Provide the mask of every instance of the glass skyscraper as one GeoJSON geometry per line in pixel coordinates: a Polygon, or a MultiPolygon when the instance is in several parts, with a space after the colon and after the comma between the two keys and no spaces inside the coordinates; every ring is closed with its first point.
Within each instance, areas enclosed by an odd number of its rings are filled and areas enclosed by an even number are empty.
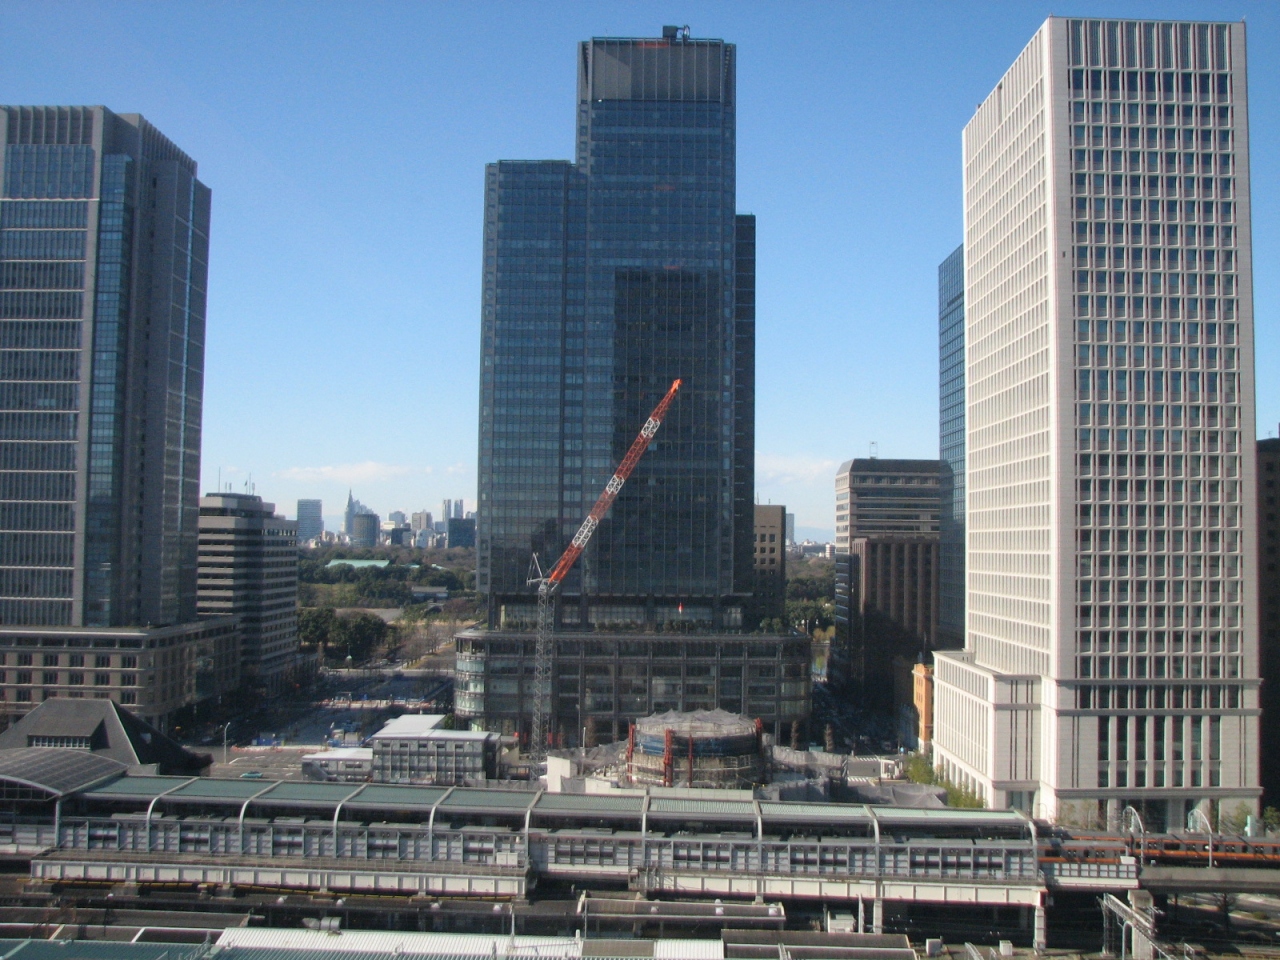
{"type": "Polygon", "coordinates": [[[576,162],[499,162],[487,168],[479,477],[478,587],[487,595],[490,626],[524,623],[533,618],[534,593],[526,584],[531,554],[554,564],[656,403],[677,377],[684,384],[658,435],[562,589],[561,624],[696,622],[723,628],[739,628],[752,581],[754,410],[754,218],[735,211],[735,48],[719,40],[692,39],[670,28],[662,39],[595,39],[580,45],[576,162]]]}
{"type": "Polygon", "coordinates": [[[653,442],[563,586],[558,600],[551,728],[558,744],[626,736],[626,721],[655,711],[722,709],[759,716],[776,735],[789,736],[808,714],[808,640],[798,636],[749,638],[754,573],[754,477],[755,221],[735,211],[735,47],[669,26],[658,39],[593,39],[579,45],[576,161],[502,161],[486,168],[477,552],[479,590],[487,596],[487,627],[458,636],[457,712],[475,726],[512,732],[525,729],[530,711],[535,593],[526,583],[535,552],[545,570],[555,563],[655,405],[677,377],[684,383],[653,442]]]}
{"type": "Polygon", "coordinates": [[[961,648],[964,642],[965,548],[965,378],[964,355],[964,262],[962,245],[943,261],[938,270],[939,311],[940,474],[941,500],[939,567],[939,605],[938,648],[961,648]]]}
{"type": "Polygon", "coordinates": [[[0,671],[0,710],[13,716],[50,697],[109,697],[163,728],[175,712],[226,691],[238,673],[238,626],[233,618],[197,620],[198,497],[210,192],[196,177],[196,163],[139,115],[115,114],[102,107],[13,107],[0,107],[0,648],[5,663],[43,668],[0,671]]]}
{"type": "Polygon", "coordinates": [[[0,613],[3,625],[109,626],[180,623],[195,619],[201,412],[210,193],[196,178],[196,164],[142,118],[95,107],[0,107],[3,187],[0,201],[0,613]]]}
{"type": "Polygon", "coordinates": [[[1067,823],[1116,826],[1126,806],[1139,810],[1148,830],[1183,829],[1189,815],[1256,811],[1259,795],[1259,694],[1253,308],[1245,25],[1228,23],[1050,18],[1030,41],[964,130],[967,579],[966,650],[936,655],[935,759],[947,777],[976,791],[990,807],[1013,807],[1067,823]]]}

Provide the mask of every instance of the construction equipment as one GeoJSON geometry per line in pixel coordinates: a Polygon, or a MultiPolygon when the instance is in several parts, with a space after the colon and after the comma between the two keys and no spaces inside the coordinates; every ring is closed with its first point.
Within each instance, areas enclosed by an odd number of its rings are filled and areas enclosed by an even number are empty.
{"type": "Polygon", "coordinates": [[[549,573],[532,578],[527,582],[538,587],[538,606],[534,674],[534,703],[529,753],[535,763],[545,759],[550,709],[550,687],[553,647],[555,593],[585,548],[592,535],[657,432],[681,384],[681,380],[676,379],[640,430],[628,451],[566,549],[549,573]]]}

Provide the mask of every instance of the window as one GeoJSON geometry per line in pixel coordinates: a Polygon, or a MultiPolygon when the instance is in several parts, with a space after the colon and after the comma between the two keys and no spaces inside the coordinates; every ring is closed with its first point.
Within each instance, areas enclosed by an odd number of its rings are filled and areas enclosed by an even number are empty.
{"type": "Polygon", "coordinates": [[[110,667],[110,655],[102,654],[95,655],[95,667],[100,668],[110,667]]]}
{"type": "Polygon", "coordinates": [[[105,686],[110,684],[110,675],[106,673],[96,673],[94,679],[95,686],[105,686]]]}

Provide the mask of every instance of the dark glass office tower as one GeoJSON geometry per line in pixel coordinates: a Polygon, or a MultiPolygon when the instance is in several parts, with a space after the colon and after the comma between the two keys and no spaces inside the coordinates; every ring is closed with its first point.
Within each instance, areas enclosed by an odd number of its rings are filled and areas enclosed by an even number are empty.
{"type": "Polygon", "coordinates": [[[561,624],[697,622],[720,628],[739,628],[752,581],[754,361],[754,218],[735,214],[734,46],[718,40],[690,39],[669,28],[662,39],[594,39],[579,48],[577,162],[500,162],[487,169],[480,449],[479,588],[489,596],[489,625],[515,625],[533,619],[533,592],[526,585],[531,553],[553,564],[658,400],[676,377],[684,384],[659,434],[564,587],[559,615],[561,624]]]}
{"type": "Polygon", "coordinates": [[[534,591],[526,585],[534,552],[547,570],[561,554],[650,412],[676,377],[684,383],[662,427],[562,589],[559,601],[551,709],[554,744],[590,743],[626,736],[627,721],[656,711],[722,709],[759,717],[776,736],[799,738],[809,707],[809,642],[801,636],[747,638],[754,578],[754,473],[755,221],[735,211],[735,47],[718,40],[691,39],[681,30],[667,27],[657,39],[595,39],[579,45],[576,161],[498,162],[487,167],[479,452],[478,587],[488,598],[487,627],[458,635],[457,713],[474,728],[526,731],[532,702],[534,591]]]}
{"type": "Polygon", "coordinates": [[[938,648],[943,649],[963,648],[965,628],[965,385],[963,244],[939,265],[940,425],[941,489],[942,499],[940,532],[938,648]]]}
{"type": "Polygon", "coordinates": [[[210,193],[196,178],[196,164],[139,115],[116,115],[101,107],[0,107],[0,624],[105,627],[186,622],[196,619],[196,569],[204,324],[210,193]]]}
{"type": "Polygon", "coordinates": [[[1,671],[0,713],[14,719],[49,697],[107,697],[163,728],[194,703],[226,693],[238,672],[239,626],[233,617],[197,619],[198,489],[210,193],[196,178],[196,164],[139,115],[117,115],[103,107],[0,107],[0,639],[10,663],[42,668],[1,671]]]}

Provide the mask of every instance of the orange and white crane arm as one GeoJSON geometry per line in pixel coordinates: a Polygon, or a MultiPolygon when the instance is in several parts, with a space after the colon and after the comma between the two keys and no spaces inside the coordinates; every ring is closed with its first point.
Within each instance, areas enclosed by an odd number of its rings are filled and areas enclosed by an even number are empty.
{"type": "Polygon", "coordinates": [[[591,537],[656,434],[683,381],[676,379],[643,426],[623,459],[570,543],[554,567],[546,577],[546,582],[551,589],[565,578],[585,548],[591,537]]]}

